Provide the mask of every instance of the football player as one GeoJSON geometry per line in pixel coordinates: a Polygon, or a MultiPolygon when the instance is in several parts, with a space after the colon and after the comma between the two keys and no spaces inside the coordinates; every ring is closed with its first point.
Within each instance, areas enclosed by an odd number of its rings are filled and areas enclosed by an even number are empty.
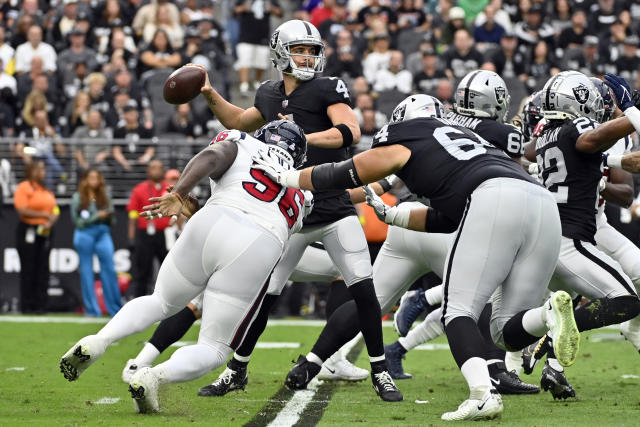
{"type": "MultiPolygon", "coordinates": [[[[271,59],[276,69],[282,72],[282,80],[265,81],[257,91],[254,106],[245,110],[227,102],[212,88],[208,80],[201,90],[211,110],[225,127],[246,130],[255,129],[268,120],[284,117],[292,120],[305,130],[309,147],[306,165],[343,161],[348,157],[347,148],[360,140],[360,130],[356,116],[350,106],[350,95],[346,84],[340,78],[316,76],[323,70],[325,61],[324,45],[318,30],[306,21],[292,20],[284,23],[275,30],[270,40],[271,59]]],[[[317,191],[314,196],[315,205],[302,230],[288,242],[282,257],[270,280],[269,290],[258,316],[243,343],[227,366],[231,373],[225,371],[226,381],[240,383],[246,379],[246,371],[252,350],[266,325],[269,310],[279,295],[307,246],[315,241],[321,241],[337,267],[349,290],[343,294],[353,297],[358,311],[358,320],[368,351],[374,388],[383,400],[397,401],[403,399],[387,371],[382,338],[381,313],[372,280],[372,268],[366,240],[354,207],[344,189],[317,191]]],[[[307,363],[316,374],[321,370],[322,361],[310,354],[311,360],[301,358],[300,363],[307,363]]]]}
{"type": "MultiPolygon", "coordinates": [[[[483,308],[494,293],[491,326],[492,338],[499,345],[513,350],[523,348],[548,331],[554,339],[556,353],[564,366],[575,362],[579,340],[569,294],[558,291],[540,307],[535,306],[542,299],[556,262],[560,245],[560,221],[553,197],[502,151],[487,143],[473,132],[446,119],[442,104],[436,100],[431,104],[414,105],[410,96],[393,111],[396,122],[382,128],[376,135],[371,149],[340,163],[325,164],[307,168],[296,173],[284,170],[266,155],[255,159],[265,173],[284,185],[314,190],[356,187],[395,173],[414,194],[430,199],[432,207],[408,210],[389,208],[384,214],[385,222],[419,231],[456,233],[445,263],[444,278],[443,320],[451,351],[469,386],[470,396],[456,410],[442,415],[443,420],[491,419],[500,416],[503,410],[502,398],[492,386],[483,352],[483,339],[476,323],[483,308]]],[[[300,378],[299,371],[314,375],[302,364],[297,364],[290,373],[300,378]]]]}
{"type": "Polygon", "coordinates": [[[189,162],[172,192],[151,200],[153,204],[145,207],[150,216],[177,216],[182,212],[189,192],[202,178],[209,176],[216,184],[206,205],[195,213],[161,265],[153,294],[137,298],[126,304],[97,334],[84,337],[64,354],[60,363],[61,370],[68,381],[73,381],[102,355],[108,346],[119,339],[141,331],[156,322],[172,315],[185,307],[189,301],[204,291],[204,307],[202,324],[197,344],[180,348],[169,360],[153,368],[141,368],[131,379],[129,388],[139,413],[159,411],[158,390],[159,384],[187,381],[198,377],[223,364],[240,344],[258,311],[268,287],[268,280],[282,253],[284,244],[291,234],[301,228],[305,195],[298,190],[284,187],[274,182],[255,166],[252,158],[261,150],[268,151],[286,168],[299,167],[304,161],[307,147],[304,134],[298,126],[288,121],[280,120],[268,123],[256,133],[256,139],[238,130],[221,132],[212,143],[189,162]]]}
{"type": "MultiPolygon", "coordinates": [[[[624,194],[629,190],[616,185],[608,185],[602,174],[602,153],[635,130],[628,118],[619,118],[597,126],[604,116],[604,102],[602,96],[591,80],[579,72],[568,71],[557,74],[548,81],[542,91],[542,111],[546,121],[539,136],[525,147],[525,154],[530,161],[536,160],[542,182],[554,196],[559,209],[562,226],[562,242],[557,270],[566,280],[566,286],[577,294],[590,298],[589,302],[575,310],[576,325],[580,331],[593,329],[630,320],[640,314],[640,303],[632,282],[618,262],[602,250],[602,246],[617,247],[619,243],[608,242],[609,231],[605,229],[601,246],[597,246],[596,233],[598,229],[598,203],[600,193],[624,202],[624,194]]],[[[546,389],[551,389],[554,398],[573,396],[575,392],[565,380],[561,364],[556,363],[553,348],[549,348],[547,361],[543,373],[542,386],[546,389]]],[[[539,343],[541,347],[552,339],[548,337],[539,343]]]]}

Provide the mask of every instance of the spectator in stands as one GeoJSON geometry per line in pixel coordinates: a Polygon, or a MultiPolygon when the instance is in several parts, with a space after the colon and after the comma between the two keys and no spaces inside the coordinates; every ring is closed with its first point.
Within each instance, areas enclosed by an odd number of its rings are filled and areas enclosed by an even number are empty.
{"type": "Polygon", "coordinates": [[[437,86],[435,95],[444,105],[446,109],[451,109],[455,102],[454,99],[454,89],[451,79],[445,78],[439,81],[437,86]]]}
{"type": "Polygon", "coordinates": [[[132,269],[132,279],[127,294],[130,299],[148,294],[148,285],[152,278],[154,258],[161,264],[167,253],[164,231],[168,226],[170,218],[156,218],[149,221],[145,215],[141,215],[143,206],[149,205],[149,197],[159,197],[166,193],[168,184],[164,179],[164,166],[160,160],[155,159],[148,163],[147,172],[148,179],[136,185],[132,191],[126,208],[129,214],[128,235],[130,246],[133,250],[132,269]]]}
{"type": "Polygon", "coordinates": [[[337,37],[340,32],[345,29],[348,16],[347,5],[349,0],[333,0],[336,2],[331,9],[331,15],[318,26],[316,26],[321,35],[322,39],[327,41],[331,46],[335,46],[337,37]]]}
{"type": "Polygon", "coordinates": [[[109,103],[105,93],[105,89],[107,81],[105,75],[99,72],[93,72],[87,76],[86,82],[92,108],[100,110],[102,114],[106,114],[109,110],[109,103]]]}
{"type": "Polygon", "coordinates": [[[2,57],[0,55],[0,90],[7,88],[13,95],[13,96],[17,95],[17,82],[15,78],[5,72],[5,64],[2,57]]]}
{"type": "Polygon", "coordinates": [[[47,100],[45,96],[41,92],[37,91],[31,91],[25,99],[21,113],[21,124],[23,128],[28,128],[34,126],[34,115],[36,111],[41,110],[46,110],[47,100]]]}
{"type": "Polygon", "coordinates": [[[24,43],[28,40],[27,34],[29,29],[34,25],[34,17],[28,14],[24,14],[17,19],[15,30],[12,34],[10,41],[10,45],[15,49],[20,45],[24,43]]]}
{"type": "MultiPolygon", "coordinates": [[[[494,18],[495,22],[504,28],[507,33],[513,30],[512,22],[508,12],[504,10],[502,4],[502,0],[491,0],[489,3],[493,8],[495,12],[495,16],[494,18]]],[[[483,25],[487,18],[484,11],[479,13],[476,17],[474,21],[474,26],[478,27],[483,25]]]]}
{"type": "Polygon", "coordinates": [[[181,134],[186,136],[190,139],[199,138],[203,132],[202,126],[197,123],[191,112],[191,108],[189,103],[177,105],[176,110],[174,115],[172,115],[168,125],[167,131],[173,133],[181,134]]]}
{"type": "Polygon", "coordinates": [[[111,226],[114,221],[114,208],[106,191],[106,187],[103,175],[99,170],[90,168],[83,176],[79,183],[77,192],[73,194],[70,209],[72,221],[75,227],[73,243],[79,258],[79,270],[85,315],[99,317],[102,313],[95,293],[93,263],[93,254],[97,255],[100,266],[100,277],[106,309],[110,316],[114,316],[121,307],[121,297],[114,264],[114,247],[111,235],[111,226]]]}
{"type": "Polygon", "coordinates": [[[18,14],[18,20],[23,16],[27,15],[32,17],[35,24],[39,26],[43,26],[45,22],[45,12],[44,8],[40,8],[39,0],[22,0],[20,7],[20,10],[18,14]]]}
{"type": "Polygon", "coordinates": [[[146,167],[155,154],[155,148],[153,144],[147,141],[143,142],[138,141],[141,139],[146,140],[154,137],[154,130],[151,123],[148,123],[143,126],[140,122],[138,106],[136,101],[132,99],[123,107],[123,122],[118,124],[114,131],[114,138],[121,141],[116,141],[116,145],[113,146],[113,157],[124,171],[140,170],[146,167]]]}
{"type": "Polygon", "coordinates": [[[361,130],[361,138],[359,143],[353,147],[353,151],[354,155],[371,148],[374,135],[378,132],[379,128],[376,119],[376,111],[371,108],[367,108],[361,111],[362,121],[360,124],[361,130]]]}
{"type": "Polygon", "coordinates": [[[600,35],[604,32],[615,22],[617,17],[616,10],[616,5],[614,0],[598,0],[596,4],[594,4],[590,11],[589,28],[591,32],[600,35]]]}
{"type": "Polygon", "coordinates": [[[374,77],[373,88],[377,92],[393,90],[398,91],[405,94],[409,94],[412,90],[413,84],[413,77],[409,71],[404,69],[404,57],[401,51],[395,50],[391,52],[388,69],[384,69],[378,70],[374,77]]]}
{"type": "Polygon", "coordinates": [[[239,22],[239,36],[236,50],[238,59],[236,64],[240,85],[239,89],[242,96],[249,96],[249,73],[252,68],[255,74],[253,88],[257,89],[262,79],[263,74],[269,65],[269,49],[268,44],[271,34],[270,15],[281,17],[282,13],[279,2],[275,0],[268,1],[264,0],[236,0],[234,13],[239,22]]]}
{"type": "Polygon", "coordinates": [[[505,33],[505,29],[495,21],[495,17],[496,11],[493,5],[489,4],[484,8],[485,18],[485,22],[481,25],[474,28],[474,38],[477,45],[480,50],[485,50],[492,44],[499,44],[500,40],[505,33]]]}
{"type": "Polygon", "coordinates": [[[59,52],[67,47],[67,36],[73,29],[75,27],[78,14],[78,0],[63,0],[63,10],[62,15],[54,20],[49,30],[47,39],[52,46],[59,52]]]}
{"type": "Polygon", "coordinates": [[[386,29],[394,34],[397,30],[397,17],[395,12],[391,7],[381,4],[380,0],[367,0],[367,5],[359,10],[357,14],[357,21],[359,26],[359,30],[363,32],[367,32],[367,30],[374,30],[373,26],[375,21],[380,21],[385,24],[386,29]]]}
{"type": "Polygon", "coordinates": [[[134,99],[142,109],[142,114],[145,122],[151,122],[153,118],[153,113],[151,109],[151,103],[146,92],[138,82],[130,71],[123,67],[116,71],[113,77],[113,81],[109,86],[109,90],[104,94],[110,105],[113,105],[113,101],[116,93],[120,93],[124,92],[128,93],[130,99],[134,99]]]}
{"type": "Polygon", "coordinates": [[[355,107],[353,110],[358,120],[358,122],[362,127],[364,120],[363,116],[364,116],[363,112],[367,110],[374,110],[375,127],[382,128],[386,124],[388,120],[385,114],[375,109],[375,105],[373,97],[369,93],[363,92],[358,94],[355,98],[355,107]]]}
{"type": "Polygon", "coordinates": [[[75,65],[80,62],[86,64],[88,70],[92,71],[97,68],[96,55],[95,51],[85,45],[85,33],[78,28],[73,28],[68,33],[69,47],[58,54],[57,63],[58,72],[62,80],[63,85],[73,81],[75,77],[75,65]]]}
{"type": "Polygon", "coordinates": [[[170,44],[167,33],[162,29],[158,29],[154,35],[151,44],[141,51],[138,64],[138,74],[141,79],[144,79],[143,73],[156,69],[177,68],[181,63],[181,58],[179,53],[175,51],[170,44]]]}
{"type": "Polygon", "coordinates": [[[180,15],[178,7],[174,4],[167,0],[151,0],[151,1],[138,9],[131,25],[136,35],[139,37],[143,36],[144,29],[147,24],[155,22],[157,15],[157,8],[162,5],[166,6],[169,17],[169,21],[173,23],[180,23],[180,15]]]}
{"type": "Polygon", "coordinates": [[[45,72],[55,72],[57,55],[55,49],[49,44],[42,41],[42,29],[38,26],[34,25],[29,28],[27,35],[28,41],[22,44],[17,47],[15,56],[16,62],[15,67],[16,73],[24,73],[29,71],[31,67],[31,61],[34,56],[41,56],[43,63],[43,68],[45,72]]]}
{"type": "Polygon", "coordinates": [[[623,54],[623,46],[625,41],[631,34],[627,29],[621,20],[616,20],[611,26],[607,34],[606,30],[601,36],[602,46],[599,46],[599,51],[600,55],[608,59],[609,61],[614,62],[623,54]]]}
{"type": "MultiPolygon", "coordinates": [[[[62,144],[55,130],[51,125],[45,109],[39,109],[33,112],[33,125],[20,132],[20,136],[21,140],[27,140],[29,146],[35,150],[35,155],[42,158],[46,163],[47,170],[49,171],[46,178],[46,187],[52,189],[56,183],[65,182],[68,176],[61,164],[61,160],[65,158],[66,152],[66,146],[62,144]]],[[[65,191],[61,189],[58,189],[59,194],[65,191]]]]}
{"type": "Polygon", "coordinates": [[[119,0],[106,0],[103,4],[102,10],[96,18],[95,28],[99,33],[99,40],[104,36],[109,37],[111,28],[115,26],[126,26],[127,19],[123,11],[122,5],[119,0]]]}
{"type": "Polygon", "coordinates": [[[216,20],[212,8],[211,13],[203,14],[196,23],[203,42],[202,50],[206,52],[215,49],[220,54],[224,55],[227,51],[226,43],[224,39],[224,27],[216,20]]]}
{"type": "Polygon", "coordinates": [[[412,0],[402,0],[396,11],[398,32],[401,32],[414,29],[414,28],[422,26],[425,22],[426,16],[422,8],[422,1],[412,0]]]}
{"type": "Polygon", "coordinates": [[[67,100],[73,100],[80,91],[84,89],[85,80],[89,73],[89,70],[86,63],[82,61],[78,61],[73,64],[72,73],[66,77],[67,80],[62,82],[62,93],[67,100]]]}
{"type": "Polygon", "coordinates": [[[460,29],[455,32],[453,46],[450,47],[444,55],[444,59],[446,66],[446,75],[450,78],[460,79],[470,72],[478,68],[484,63],[484,59],[481,53],[474,47],[474,43],[470,33],[467,29],[460,29]]]}
{"type": "Polygon", "coordinates": [[[178,19],[169,12],[169,5],[165,3],[163,4],[159,4],[156,8],[156,14],[153,20],[146,23],[143,28],[142,39],[148,44],[150,44],[158,29],[164,30],[168,37],[170,45],[175,49],[182,47],[184,39],[184,33],[178,19]]]}
{"type": "Polygon", "coordinates": [[[120,122],[124,123],[124,108],[131,99],[131,98],[127,90],[123,91],[119,91],[113,95],[112,105],[108,113],[104,117],[106,121],[106,125],[112,129],[114,129],[120,122]]]}
{"type": "Polygon", "coordinates": [[[553,48],[554,38],[555,33],[553,27],[542,19],[544,11],[543,6],[538,3],[533,3],[529,9],[524,15],[524,21],[516,23],[514,27],[514,32],[518,38],[522,48],[532,52],[533,48],[540,40],[544,40],[549,47],[553,48]]]}
{"type": "Polygon", "coordinates": [[[415,92],[435,96],[437,87],[440,80],[447,77],[443,70],[438,68],[438,62],[437,53],[432,48],[426,48],[421,52],[422,56],[422,71],[416,74],[413,79],[415,92]]]}
{"type": "Polygon", "coordinates": [[[333,52],[328,56],[325,71],[325,75],[338,77],[344,79],[353,79],[363,74],[362,64],[356,48],[353,43],[353,38],[350,31],[343,29],[337,34],[336,41],[336,46],[333,52]]]}
{"type": "Polygon", "coordinates": [[[370,87],[368,83],[364,77],[360,76],[355,79],[352,84],[351,93],[351,98],[354,99],[359,95],[363,93],[370,94],[370,87]]]}
{"type": "Polygon", "coordinates": [[[106,46],[100,48],[100,52],[97,57],[98,61],[103,67],[103,72],[107,73],[111,73],[121,68],[125,67],[131,70],[136,70],[138,61],[137,54],[137,48],[132,37],[128,35],[124,29],[120,27],[113,27],[110,33],[110,37],[106,46]]]}
{"type": "Polygon", "coordinates": [[[465,10],[461,8],[456,6],[451,8],[448,13],[448,20],[445,25],[441,29],[441,34],[439,38],[439,42],[444,46],[452,45],[456,32],[461,29],[469,29],[465,21],[466,15],[465,10]]]}
{"type": "Polygon", "coordinates": [[[313,9],[310,13],[309,22],[317,28],[326,20],[330,18],[333,13],[333,9],[336,3],[336,0],[323,0],[321,4],[313,9]]]}
{"type": "Polygon", "coordinates": [[[26,180],[18,185],[13,196],[14,200],[14,206],[20,218],[16,231],[16,246],[20,259],[20,296],[21,312],[25,314],[41,314],[46,311],[47,299],[47,292],[49,281],[49,259],[52,229],[58,219],[59,211],[54,194],[45,188],[46,169],[44,160],[36,159],[28,166],[26,180]]]}
{"type": "Polygon", "coordinates": [[[573,26],[572,19],[571,7],[568,0],[555,0],[555,2],[551,22],[551,24],[555,31],[556,35],[560,33],[565,29],[573,26]]]}
{"type": "Polygon", "coordinates": [[[368,53],[362,62],[363,74],[368,83],[373,83],[376,74],[378,70],[384,69],[388,68],[391,52],[389,48],[390,44],[389,34],[385,33],[380,33],[373,35],[373,36],[370,42],[372,52],[368,53]]]}
{"type": "Polygon", "coordinates": [[[580,48],[584,42],[584,38],[586,34],[587,15],[583,9],[576,9],[571,16],[571,25],[568,27],[562,30],[557,40],[557,47],[563,50],[568,48],[571,49],[580,48]]]}
{"type": "Polygon", "coordinates": [[[622,55],[615,61],[616,73],[632,84],[636,82],[638,78],[638,71],[640,68],[640,58],[637,56],[639,39],[637,35],[633,35],[625,38],[622,55]]]}
{"type": "Polygon", "coordinates": [[[15,103],[15,98],[9,88],[0,89],[0,136],[7,137],[14,136],[16,132],[15,125],[15,112],[13,106],[15,103]]]}
{"type": "Polygon", "coordinates": [[[488,62],[492,63],[495,68],[495,72],[504,78],[518,78],[524,82],[527,78],[526,73],[526,68],[528,59],[526,55],[517,49],[517,39],[513,33],[507,31],[500,40],[500,48],[488,53],[488,62]]]}
{"type": "MultiPolygon", "coordinates": [[[[111,153],[111,149],[110,145],[103,143],[83,143],[76,145],[73,154],[79,168],[80,175],[87,172],[92,166],[105,174],[109,169],[107,162],[111,153]]],[[[74,132],[72,136],[73,138],[109,140],[113,138],[113,133],[111,129],[105,127],[102,115],[99,110],[92,109],[87,113],[86,125],[78,127],[74,132]]]]}
{"type": "Polygon", "coordinates": [[[88,113],[91,108],[91,99],[87,91],[83,91],[78,92],[73,101],[68,104],[67,109],[64,115],[66,119],[62,132],[64,137],[69,137],[80,127],[85,125],[88,117],[88,113]]]}
{"type": "Polygon", "coordinates": [[[5,28],[0,24],[0,59],[3,63],[3,67],[7,67],[12,60],[14,56],[15,50],[6,40],[6,35],[5,28]]]}
{"type": "Polygon", "coordinates": [[[557,74],[560,70],[552,52],[550,52],[549,48],[544,40],[540,40],[534,47],[533,56],[527,72],[528,76],[526,84],[530,93],[541,89],[551,76],[557,74]]]}

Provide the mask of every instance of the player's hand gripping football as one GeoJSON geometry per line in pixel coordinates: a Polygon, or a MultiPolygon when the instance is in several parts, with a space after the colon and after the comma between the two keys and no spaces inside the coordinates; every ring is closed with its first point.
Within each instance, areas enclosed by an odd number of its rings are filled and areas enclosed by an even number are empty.
{"type": "Polygon", "coordinates": [[[376,215],[380,220],[388,224],[393,224],[393,221],[396,216],[398,212],[398,208],[386,205],[382,199],[375,192],[369,185],[365,185],[362,187],[366,196],[366,203],[373,208],[376,215]]]}
{"type": "Polygon", "coordinates": [[[624,111],[629,108],[634,106],[634,103],[632,99],[631,90],[629,85],[624,78],[618,76],[614,74],[608,73],[605,76],[605,81],[604,83],[612,89],[616,102],[616,103],[621,110],[624,111]]]}
{"type": "Polygon", "coordinates": [[[200,64],[190,63],[189,63],[185,65],[188,66],[194,66],[202,68],[205,72],[206,77],[205,78],[205,82],[200,91],[205,97],[209,99],[213,94],[214,90],[210,82],[210,81],[206,67],[200,64]]]}

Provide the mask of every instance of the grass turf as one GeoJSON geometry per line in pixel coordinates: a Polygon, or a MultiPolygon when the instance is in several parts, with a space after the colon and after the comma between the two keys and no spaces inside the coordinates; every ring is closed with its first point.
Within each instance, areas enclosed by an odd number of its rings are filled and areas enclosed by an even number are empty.
{"type": "MultiPolygon", "coordinates": [[[[240,391],[221,398],[196,397],[197,388],[212,381],[224,367],[196,381],[166,386],[160,392],[162,413],[149,416],[136,415],[126,386],[119,377],[126,360],[135,356],[154,329],[121,340],[73,384],[63,379],[58,367],[59,357],[80,337],[96,332],[101,325],[10,323],[0,322],[0,335],[3,339],[0,355],[0,425],[119,425],[123,424],[152,425],[202,424],[211,425],[241,425],[252,420],[281,388],[286,373],[299,353],[307,353],[322,328],[309,326],[274,326],[267,329],[261,341],[280,342],[301,342],[300,349],[257,349],[249,369],[249,384],[245,392],[240,391]],[[113,404],[95,403],[104,397],[121,399],[113,404]]],[[[625,375],[639,375],[639,355],[628,342],[617,341],[617,331],[602,330],[583,335],[581,350],[576,364],[568,370],[568,378],[576,390],[579,399],[571,401],[553,401],[549,393],[530,396],[504,396],[505,410],[502,420],[489,422],[493,425],[535,426],[600,425],[638,425],[640,416],[640,379],[621,377],[625,375]]],[[[329,403],[322,413],[319,425],[441,425],[440,414],[452,410],[467,397],[467,388],[448,350],[416,351],[407,354],[405,370],[414,374],[414,379],[397,382],[406,399],[401,403],[384,403],[375,395],[368,380],[360,383],[337,382],[329,403]]],[[[388,344],[396,338],[392,328],[385,328],[385,340],[388,344]]],[[[182,340],[195,342],[198,328],[193,328],[182,340]]],[[[531,376],[522,377],[529,382],[538,383],[541,367],[531,376]]],[[[367,367],[366,351],[358,358],[357,365],[367,367]]],[[[170,348],[158,361],[166,360],[175,348],[170,348]]],[[[444,343],[444,337],[435,342],[444,343]]]]}

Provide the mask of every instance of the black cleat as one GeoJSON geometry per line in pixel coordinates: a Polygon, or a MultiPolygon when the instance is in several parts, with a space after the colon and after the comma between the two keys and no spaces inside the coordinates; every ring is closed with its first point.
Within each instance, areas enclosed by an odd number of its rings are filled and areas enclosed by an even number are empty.
{"type": "Polygon", "coordinates": [[[406,351],[401,346],[398,342],[392,344],[384,347],[385,357],[387,363],[388,371],[392,378],[397,380],[406,379],[411,379],[412,375],[404,372],[402,364],[402,360],[406,351]]]}
{"type": "Polygon", "coordinates": [[[307,360],[305,356],[300,355],[297,362],[287,375],[285,382],[285,386],[291,390],[298,390],[305,389],[311,380],[320,372],[321,366],[307,360]]]}
{"type": "Polygon", "coordinates": [[[246,367],[240,368],[235,370],[230,368],[228,362],[227,367],[213,383],[207,386],[202,387],[198,392],[198,396],[208,397],[215,396],[223,396],[234,390],[244,390],[244,389],[248,382],[247,370],[246,367]]]}
{"type": "Polygon", "coordinates": [[[534,343],[527,347],[522,350],[522,357],[523,361],[522,365],[524,373],[528,375],[532,373],[538,361],[547,353],[549,348],[553,347],[553,342],[549,336],[545,334],[539,341],[534,343]]]}
{"type": "Polygon", "coordinates": [[[507,371],[505,364],[502,362],[489,365],[489,372],[491,381],[496,390],[501,394],[534,394],[540,392],[540,388],[536,385],[528,384],[522,381],[514,371],[507,371]]]}
{"type": "Polygon", "coordinates": [[[383,401],[398,402],[403,400],[403,395],[396,386],[391,376],[387,370],[385,370],[375,373],[372,368],[371,376],[374,389],[383,401]]]}
{"type": "Polygon", "coordinates": [[[563,371],[558,371],[552,368],[547,361],[542,371],[541,386],[545,391],[550,391],[554,399],[566,399],[570,397],[574,398],[576,396],[575,391],[568,382],[563,371]]]}

